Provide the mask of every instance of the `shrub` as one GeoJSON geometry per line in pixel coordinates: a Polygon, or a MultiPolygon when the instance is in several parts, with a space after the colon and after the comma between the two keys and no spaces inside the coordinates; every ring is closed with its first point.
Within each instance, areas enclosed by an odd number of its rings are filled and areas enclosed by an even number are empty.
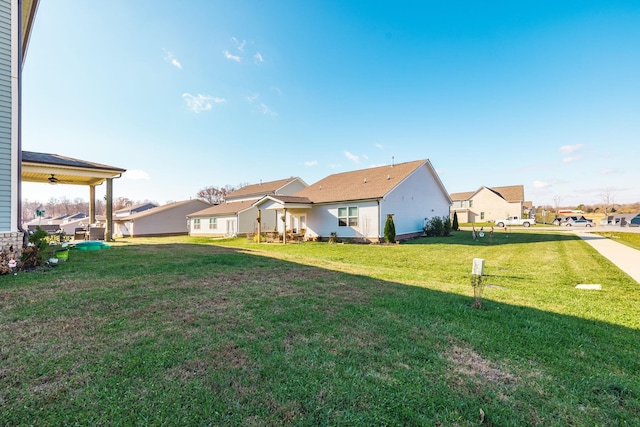
{"type": "Polygon", "coordinates": [[[385,240],[387,243],[391,243],[395,242],[396,234],[396,232],[392,214],[387,214],[387,217],[384,228],[384,236],[385,240]]]}
{"type": "Polygon", "coordinates": [[[431,237],[445,237],[450,235],[451,227],[449,217],[440,217],[436,216],[427,221],[427,223],[424,228],[424,232],[426,236],[431,237]]]}
{"type": "Polygon", "coordinates": [[[457,214],[457,212],[454,212],[453,221],[452,229],[455,231],[458,231],[459,229],[459,224],[457,214]]]}
{"type": "Polygon", "coordinates": [[[48,236],[47,232],[38,225],[35,230],[28,238],[29,246],[23,249],[20,261],[21,261],[21,268],[33,268],[44,264],[44,261],[46,257],[46,251],[49,245],[47,240],[48,236]]]}

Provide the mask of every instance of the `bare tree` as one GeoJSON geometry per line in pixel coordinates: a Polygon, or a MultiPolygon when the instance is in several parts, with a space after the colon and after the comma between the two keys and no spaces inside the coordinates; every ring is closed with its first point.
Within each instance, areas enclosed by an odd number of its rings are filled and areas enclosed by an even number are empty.
{"type": "Polygon", "coordinates": [[[559,210],[561,201],[561,197],[558,195],[554,195],[553,198],[554,206],[556,214],[557,215],[559,214],[559,210]]]}
{"type": "Polygon", "coordinates": [[[197,193],[197,197],[208,202],[212,204],[219,204],[224,202],[227,195],[235,189],[232,186],[228,185],[224,187],[209,186],[202,189],[197,193]]]}
{"type": "Polygon", "coordinates": [[[113,210],[118,210],[124,208],[128,206],[132,206],[133,202],[129,199],[125,197],[117,197],[113,202],[113,210]]]}
{"type": "Polygon", "coordinates": [[[600,198],[602,202],[602,206],[603,212],[606,218],[614,209],[614,197],[611,189],[607,188],[604,192],[600,194],[600,198]]]}

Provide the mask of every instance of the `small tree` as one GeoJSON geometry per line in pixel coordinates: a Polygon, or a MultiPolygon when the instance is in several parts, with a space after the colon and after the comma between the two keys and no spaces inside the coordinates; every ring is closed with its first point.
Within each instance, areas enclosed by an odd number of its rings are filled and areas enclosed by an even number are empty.
{"type": "Polygon", "coordinates": [[[459,229],[459,224],[457,214],[457,212],[454,212],[453,221],[452,229],[455,231],[458,231],[459,229]]]}
{"type": "Polygon", "coordinates": [[[451,235],[452,225],[451,219],[450,217],[446,217],[444,223],[444,237],[447,237],[451,235]]]}
{"type": "Polygon", "coordinates": [[[391,243],[395,242],[396,232],[392,214],[387,214],[387,217],[384,228],[384,236],[385,240],[387,243],[391,243]]]}

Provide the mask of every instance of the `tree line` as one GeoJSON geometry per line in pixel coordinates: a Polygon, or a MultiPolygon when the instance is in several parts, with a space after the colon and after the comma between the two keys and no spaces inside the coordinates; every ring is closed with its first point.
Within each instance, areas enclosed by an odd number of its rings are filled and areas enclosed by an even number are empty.
{"type": "MultiPolygon", "coordinates": [[[[36,218],[36,210],[45,210],[45,217],[53,218],[80,213],[89,214],[89,202],[82,198],[76,198],[72,200],[65,197],[56,198],[52,197],[45,202],[34,200],[24,199],[22,205],[22,219],[26,221],[36,218]]],[[[237,187],[227,185],[222,187],[210,186],[204,188],[198,191],[195,197],[213,204],[217,204],[224,203],[228,194],[245,185],[241,184],[237,187]]],[[[137,201],[126,197],[119,197],[114,199],[113,204],[113,210],[116,211],[123,208],[133,206],[144,203],[154,203],[159,205],[157,202],[146,199],[142,201],[138,200],[137,201]]],[[[102,198],[96,199],[95,208],[97,215],[106,215],[106,201],[102,198]]]]}

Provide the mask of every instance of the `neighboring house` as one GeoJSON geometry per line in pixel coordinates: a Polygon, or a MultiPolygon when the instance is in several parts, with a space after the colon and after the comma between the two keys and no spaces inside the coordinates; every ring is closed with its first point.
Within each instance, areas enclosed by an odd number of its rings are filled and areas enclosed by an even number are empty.
{"type": "Polygon", "coordinates": [[[21,155],[22,151],[21,128],[21,91],[22,71],[31,32],[38,4],[38,0],[1,0],[0,5],[0,60],[1,65],[0,70],[0,251],[5,251],[19,257],[26,232],[21,225],[21,155]]]}
{"type": "Polygon", "coordinates": [[[114,219],[114,235],[117,237],[143,237],[177,235],[184,235],[188,234],[187,216],[193,213],[201,210],[212,205],[204,201],[196,199],[171,203],[132,214],[128,216],[114,219]]]}
{"type": "MultiPolygon", "coordinates": [[[[274,213],[279,220],[276,225],[279,232],[304,233],[305,238],[326,238],[334,234],[339,238],[382,241],[384,237],[384,227],[388,213],[393,216],[397,239],[401,240],[421,235],[426,222],[434,217],[448,218],[451,199],[428,159],[341,173],[333,174],[290,196],[265,196],[254,204],[260,209],[260,218],[272,217],[274,213]]],[[[260,231],[272,231],[262,226],[264,221],[260,221],[260,231]]]]}
{"type": "Polygon", "coordinates": [[[154,203],[148,202],[139,204],[125,207],[118,210],[114,211],[114,215],[116,219],[119,218],[126,217],[133,214],[145,211],[146,210],[157,207],[158,205],[154,203]]]}
{"type": "Polygon", "coordinates": [[[625,226],[636,226],[640,225],[640,213],[625,213],[621,214],[614,214],[607,216],[606,221],[603,222],[603,225],[612,225],[624,227],[625,226]]]}
{"type": "MultiPolygon", "coordinates": [[[[188,216],[189,228],[189,235],[228,236],[256,233],[258,225],[258,210],[253,204],[262,197],[272,195],[290,195],[308,186],[306,183],[298,177],[284,179],[263,183],[248,185],[228,194],[224,203],[194,213],[188,216]]],[[[273,215],[261,218],[263,230],[274,230],[277,224],[277,216],[275,212],[273,215]]]]}
{"type": "Polygon", "coordinates": [[[457,214],[458,222],[463,223],[486,222],[505,218],[509,216],[528,217],[530,213],[534,210],[532,203],[524,199],[524,185],[512,185],[514,186],[493,187],[489,188],[484,186],[473,192],[452,193],[450,197],[452,201],[450,212],[451,217],[457,214]]]}

